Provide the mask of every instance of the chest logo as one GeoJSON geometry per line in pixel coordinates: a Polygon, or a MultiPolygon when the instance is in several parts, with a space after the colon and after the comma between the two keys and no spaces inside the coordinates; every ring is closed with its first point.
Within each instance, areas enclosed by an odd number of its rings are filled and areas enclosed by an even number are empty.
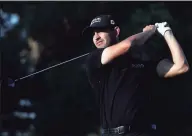
{"type": "Polygon", "coordinates": [[[138,68],[136,69],[140,68],[144,68],[145,66],[145,65],[141,63],[137,63],[135,64],[131,64],[132,69],[133,68],[138,68]]]}

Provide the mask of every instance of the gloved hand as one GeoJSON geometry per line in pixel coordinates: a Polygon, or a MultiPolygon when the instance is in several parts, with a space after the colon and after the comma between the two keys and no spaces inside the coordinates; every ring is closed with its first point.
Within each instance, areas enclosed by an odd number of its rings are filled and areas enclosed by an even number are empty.
{"type": "Polygon", "coordinates": [[[171,28],[169,27],[167,22],[163,22],[161,23],[156,23],[155,26],[156,26],[159,33],[160,33],[163,37],[166,31],[171,31],[171,28]]]}

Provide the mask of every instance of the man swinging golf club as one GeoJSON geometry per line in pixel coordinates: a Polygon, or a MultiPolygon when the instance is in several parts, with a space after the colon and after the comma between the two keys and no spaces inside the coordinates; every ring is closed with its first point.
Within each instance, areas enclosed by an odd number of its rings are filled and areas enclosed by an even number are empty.
{"type": "Polygon", "coordinates": [[[120,42],[117,40],[120,33],[120,29],[114,20],[111,15],[100,15],[93,19],[89,27],[84,30],[83,33],[91,32],[93,35],[93,42],[97,49],[89,54],[86,61],[86,70],[89,81],[91,85],[99,95],[100,101],[100,108],[102,132],[101,131],[102,136],[144,136],[148,136],[153,134],[155,135],[149,120],[149,115],[147,111],[150,100],[150,93],[148,92],[148,88],[152,82],[152,77],[156,75],[165,78],[173,77],[187,72],[189,68],[187,61],[181,47],[173,34],[171,29],[166,22],[146,26],[143,30],[143,32],[133,35],[120,42]],[[166,58],[158,62],[151,62],[133,58],[129,53],[130,48],[138,45],[142,46],[149,37],[153,35],[157,30],[164,38],[170,50],[172,56],[172,60],[166,59],[166,58]]]}

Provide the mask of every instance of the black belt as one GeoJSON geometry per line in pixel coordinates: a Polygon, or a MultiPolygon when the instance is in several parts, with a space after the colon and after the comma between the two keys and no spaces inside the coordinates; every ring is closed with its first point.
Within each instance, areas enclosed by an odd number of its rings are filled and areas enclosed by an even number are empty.
{"type": "Polygon", "coordinates": [[[124,134],[129,132],[133,132],[136,131],[134,132],[139,131],[149,131],[157,129],[153,127],[155,126],[148,126],[150,127],[145,126],[141,127],[142,126],[138,127],[126,126],[121,126],[114,128],[102,129],[101,132],[103,134],[124,134]]]}
{"type": "Polygon", "coordinates": [[[123,134],[130,131],[130,126],[121,126],[114,128],[102,129],[101,132],[103,134],[123,134]]]}

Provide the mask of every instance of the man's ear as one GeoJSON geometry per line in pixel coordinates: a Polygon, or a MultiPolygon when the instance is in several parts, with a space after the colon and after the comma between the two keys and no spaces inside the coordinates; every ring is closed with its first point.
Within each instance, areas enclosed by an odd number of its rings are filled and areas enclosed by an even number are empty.
{"type": "Polygon", "coordinates": [[[120,33],[120,29],[117,25],[114,29],[116,33],[116,37],[119,37],[120,33]]]}

